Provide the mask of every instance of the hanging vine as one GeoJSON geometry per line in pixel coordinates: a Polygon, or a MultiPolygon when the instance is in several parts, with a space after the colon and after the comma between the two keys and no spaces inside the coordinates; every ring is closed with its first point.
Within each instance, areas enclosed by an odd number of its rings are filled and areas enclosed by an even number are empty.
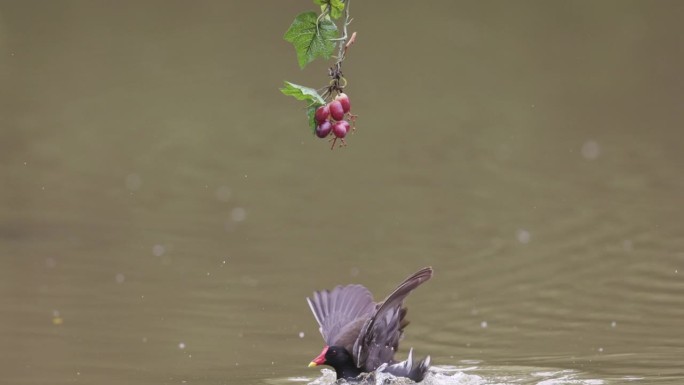
{"type": "Polygon", "coordinates": [[[350,0],[314,0],[315,4],[320,5],[320,14],[312,11],[302,13],[297,16],[283,38],[294,45],[299,65],[303,69],[308,64],[318,58],[335,60],[328,72],[329,81],[327,86],[316,89],[299,85],[286,81],[284,87],[280,89],[283,94],[292,96],[307,103],[306,109],[309,125],[314,134],[320,138],[330,138],[332,150],[338,142],[340,146],[346,145],[345,136],[355,130],[357,116],[352,114],[349,96],[343,92],[348,83],[342,71],[342,66],[350,47],[355,43],[356,33],[348,34],[348,27],[352,21],[350,14],[350,0]],[[338,55],[333,55],[336,47],[338,55]]]}

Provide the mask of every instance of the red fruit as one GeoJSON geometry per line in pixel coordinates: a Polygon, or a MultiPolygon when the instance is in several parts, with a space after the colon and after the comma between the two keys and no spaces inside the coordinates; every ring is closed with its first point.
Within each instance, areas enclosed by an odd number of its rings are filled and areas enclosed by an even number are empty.
{"type": "Polygon", "coordinates": [[[343,138],[346,136],[349,125],[346,121],[340,121],[335,123],[334,123],[332,127],[333,134],[338,138],[343,138]]]}
{"type": "Polygon", "coordinates": [[[315,111],[315,121],[319,124],[320,124],[326,121],[330,115],[329,105],[325,105],[320,107],[315,111]]]}
{"type": "Polygon", "coordinates": [[[340,93],[336,98],[336,100],[340,102],[343,108],[343,112],[345,113],[349,112],[351,107],[350,104],[349,97],[344,93],[340,93]]]}
{"type": "Polygon", "coordinates": [[[334,124],[343,126],[347,134],[350,131],[351,127],[348,121],[344,120],[341,121],[334,124]]]}
{"type": "Polygon", "coordinates": [[[343,120],[344,118],[344,113],[345,113],[342,105],[339,101],[335,100],[329,103],[329,108],[330,114],[334,120],[339,121],[343,120]]]}
{"type": "Polygon", "coordinates": [[[320,138],[324,138],[328,136],[333,128],[333,125],[327,120],[316,126],[315,132],[316,136],[320,138]]]}

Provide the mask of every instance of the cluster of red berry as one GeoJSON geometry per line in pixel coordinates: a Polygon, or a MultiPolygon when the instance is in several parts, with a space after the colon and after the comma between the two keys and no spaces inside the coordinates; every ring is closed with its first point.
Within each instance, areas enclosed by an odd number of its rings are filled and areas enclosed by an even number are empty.
{"type": "Polygon", "coordinates": [[[320,138],[327,138],[332,131],[335,140],[340,139],[344,145],[344,138],[350,130],[354,129],[353,125],[356,117],[350,113],[350,104],[349,97],[344,93],[340,93],[335,99],[327,104],[320,107],[315,111],[315,120],[317,125],[315,131],[316,135],[320,138]]]}

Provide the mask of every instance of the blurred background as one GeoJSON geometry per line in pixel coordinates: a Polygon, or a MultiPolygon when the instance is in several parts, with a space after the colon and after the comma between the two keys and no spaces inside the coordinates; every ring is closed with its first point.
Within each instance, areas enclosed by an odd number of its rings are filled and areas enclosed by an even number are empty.
{"type": "Polygon", "coordinates": [[[435,277],[408,298],[410,320],[402,354],[411,346],[441,367],[472,368],[484,383],[543,383],[545,373],[556,373],[553,384],[683,383],[684,377],[684,214],[683,1],[445,1],[417,2],[353,1],[350,7],[358,37],[344,64],[352,110],[359,115],[356,134],[348,138],[349,147],[333,150],[309,131],[302,103],[279,93],[283,79],[316,88],[326,85],[329,62],[319,61],[300,71],[293,47],[281,38],[298,12],[316,9],[310,1],[26,1],[0,1],[0,315],[0,382],[10,384],[233,384],[284,383],[317,378],[319,370],[305,368],[324,344],[304,299],[313,291],[353,282],[367,285],[379,300],[406,276],[426,264],[435,267],[435,277]]]}

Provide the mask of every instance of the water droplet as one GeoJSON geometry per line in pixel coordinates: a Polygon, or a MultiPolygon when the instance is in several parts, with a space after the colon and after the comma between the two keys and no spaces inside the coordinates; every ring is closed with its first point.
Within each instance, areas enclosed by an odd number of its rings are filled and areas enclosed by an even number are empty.
{"type": "Polygon", "coordinates": [[[163,255],[165,252],[165,248],[163,245],[157,244],[153,246],[152,251],[153,255],[158,256],[158,257],[163,255]]]}
{"type": "Polygon", "coordinates": [[[142,180],[141,178],[138,174],[132,173],[128,175],[127,174],[125,181],[126,188],[131,191],[135,191],[139,190],[142,184],[142,180]]]}
{"type": "Polygon", "coordinates": [[[611,327],[615,328],[616,326],[616,321],[612,321],[611,326],[611,327]]]}
{"type": "Polygon", "coordinates": [[[519,229],[517,232],[516,237],[519,242],[523,244],[526,244],[530,242],[531,236],[530,232],[524,229],[519,229]]]}
{"type": "Polygon", "coordinates": [[[597,158],[600,154],[600,146],[596,141],[592,140],[588,140],[582,145],[581,149],[581,153],[584,158],[588,160],[593,160],[597,158]]]}
{"type": "Polygon", "coordinates": [[[481,328],[487,328],[488,326],[488,325],[487,321],[482,321],[480,324],[481,328]]]}
{"type": "Polygon", "coordinates": [[[185,343],[181,342],[178,344],[178,348],[181,349],[185,349],[186,347],[185,343]]]}
{"type": "Polygon", "coordinates": [[[62,325],[63,323],[63,319],[60,315],[60,312],[57,310],[53,310],[52,314],[53,316],[52,321],[53,325],[62,325]]]}
{"type": "Polygon", "coordinates": [[[230,216],[232,221],[235,222],[241,222],[245,220],[246,218],[246,211],[244,208],[240,207],[235,207],[231,212],[230,216]]]}
{"type": "Polygon", "coordinates": [[[300,331],[298,335],[300,339],[301,338],[304,338],[305,334],[303,331],[300,331]]]}

